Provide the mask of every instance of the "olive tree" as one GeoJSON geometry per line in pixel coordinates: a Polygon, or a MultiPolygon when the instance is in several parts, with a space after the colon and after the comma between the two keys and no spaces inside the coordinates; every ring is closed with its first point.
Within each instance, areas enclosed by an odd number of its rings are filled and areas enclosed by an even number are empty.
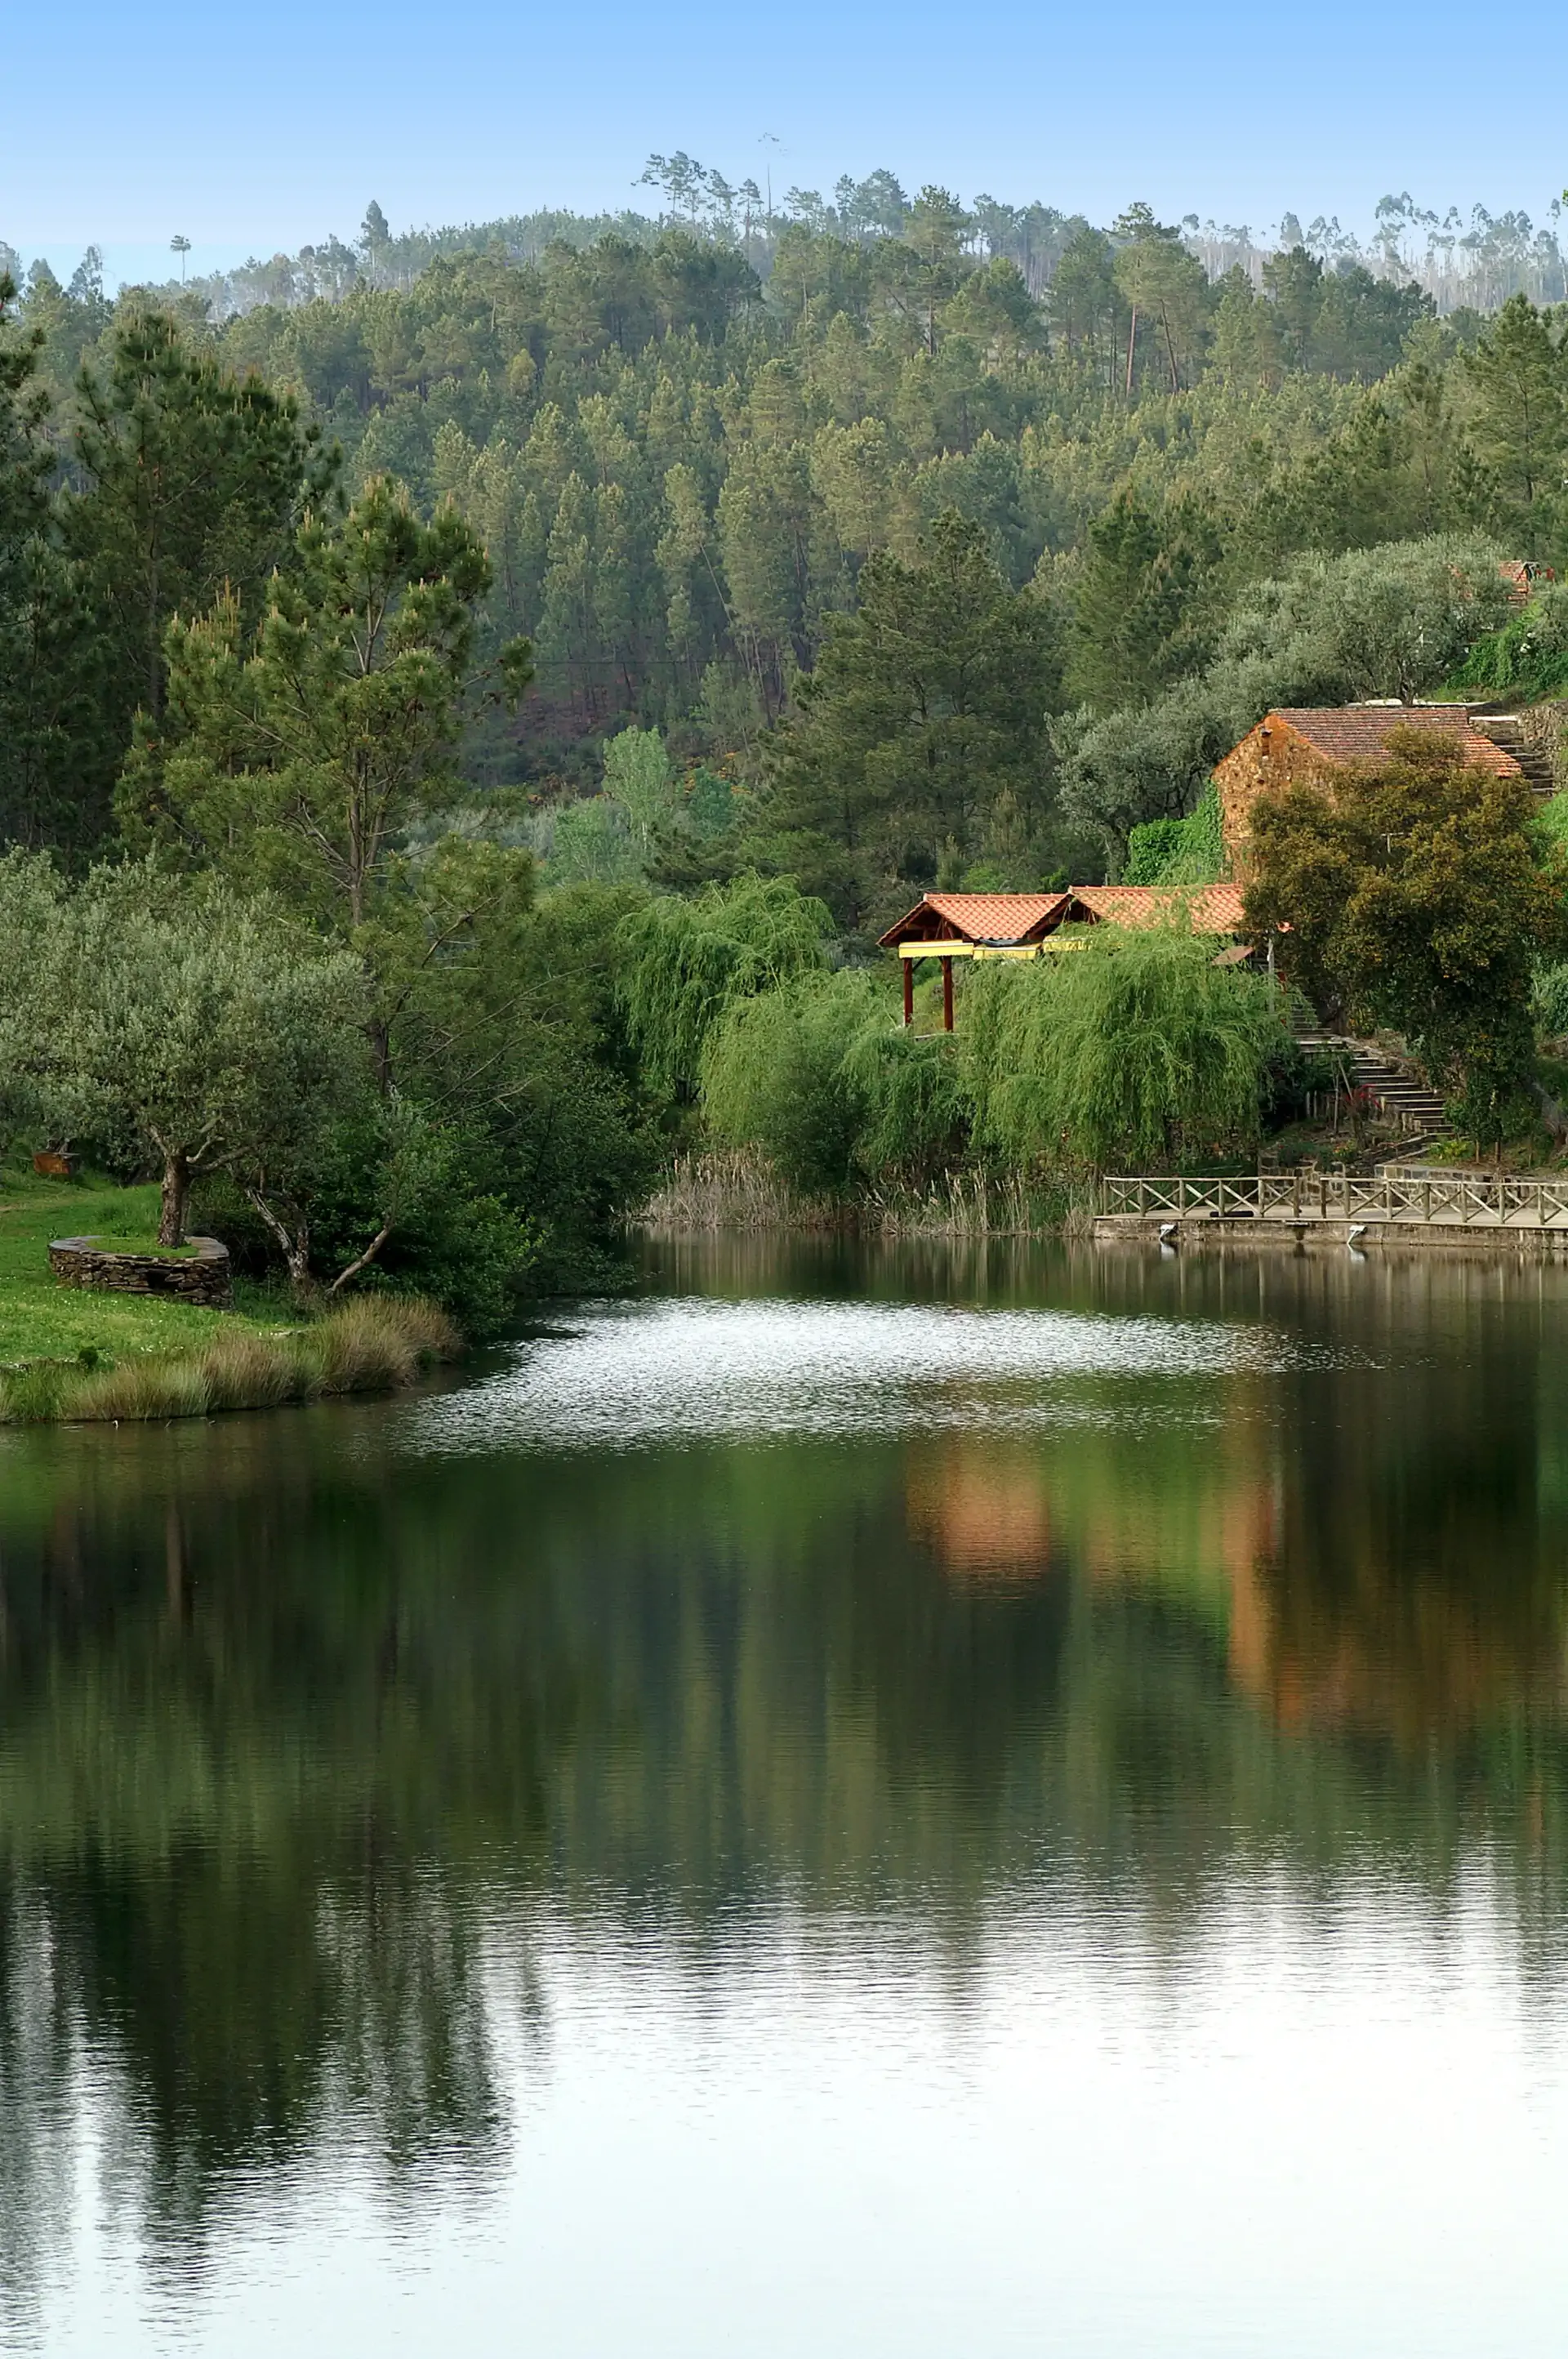
{"type": "Polygon", "coordinates": [[[92,1108],[94,1127],[129,1136],[161,1170],[159,1243],[176,1247],[185,1239],[191,1187],[200,1175],[285,1160],[358,1097],[368,1076],[362,967],[350,953],[324,949],[268,905],[249,904],[215,881],[184,882],[148,864],[94,871],[64,908],[41,978],[49,1084],[80,1109],[92,1108]]]}

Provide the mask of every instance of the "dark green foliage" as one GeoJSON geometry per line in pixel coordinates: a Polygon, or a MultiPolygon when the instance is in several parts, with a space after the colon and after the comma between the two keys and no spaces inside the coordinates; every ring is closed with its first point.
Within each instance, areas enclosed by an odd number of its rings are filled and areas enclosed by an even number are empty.
{"type": "Polygon", "coordinates": [[[47,332],[37,321],[24,332],[16,321],[14,282],[0,273],[0,841],[35,845],[49,843],[76,853],[94,841],[105,818],[104,799],[82,775],[84,755],[100,738],[99,674],[82,571],[64,553],[49,485],[56,460],[49,440],[49,402],[38,375],[47,332]]]}
{"type": "Polygon", "coordinates": [[[1536,825],[1525,784],[1467,766],[1456,741],[1412,731],[1395,733],[1386,764],[1349,775],[1334,798],[1302,786],[1262,799],[1254,814],[1247,903],[1249,926],[1277,932],[1284,969],[1317,1008],[1405,1034],[1472,1138],[1492,1145],[1530,1119],[1529,1088],[1533,1059],[1531,996],[1535,962],[1550,965],[1568,949],[1567,866],[1536,825]]]}
{"type": "MultiPolygon", "coordinates": [[[[476,534],[449,507],[423,526],[400,487],[376,478],[341,519],[308,516],[293,540],[291,573],[275,576],[254,635],[247,635],[239,599],[227,592],[210,614],[170,623],[166,638],[170,711],[165,723],[146,712],[118,800],[124,827],[199,861],[218,859],[258,886],[279,887],[341,929],[373,920],[401,832],[459,791],[450,766],[463,700],[475,694],[474,613],[491,584],[490,566],[476,534]]],[[[514,702],[531,674],[527,643],[513,642],[496,658],[497,691],[514,702]]]]}
{"type": "Polygon", "coordinates": [[[1131,491],[1123,491],[1090,527],[1084,562],[1075,590],[1065,685],[1068,699],[1105,711],[1143,701],[1203,661],[1209,649],[1206,619],[1222,552],[1211,516],[1186,499],[1158,516],[1131,491]]]}
{"type": "Polygon", "coordinates": [[[1343,263],[1330,272],[1316,258],[1299,246],[1273,256],[1263,271],[1280,355],[1286,367],[1320,371],[1343,379],[1372,383],[1398,366],[1413,329],[1434,314],[1433,301],[1418,286],[1377,278],[1361,264],[1343,263]]]}
{"type": "Polygon", "coordinates": [[[1523,295],[1514,295],[1462,362],[1475,404],[1473,430],[1479,453],[1493,470],[1527,545],[1513,553],[1527,557],[1540,556],[1562,510],[1563,455],[1568,451],[1568,364],[1551,323],[1523,295]]]}
{"type": "Polygon", "coordinates": [[[914,567],[883,553],[869,560],[860,577],[859,612],[833,620],[815,672],[798,685],[797,709],[773,750],[773,783],[757,823],[756,842],[776,865],[792,868],[853,929],[915,887],[933,883],[946,855],[961,866],[981,847],[986,825],[1004,792],[1034,826],[1045,820],[1046,719],[1057,690],[1056,633],[1051,609],[1033,593],[1011,592],[991,558],[980,527],[948,511],[934,526],[914,567]]]}
{"type": "Polygon", "coordinates": [[[328,487],[333,469],[289,397],[271,391],[256,375],[236,377],[215,355],[185,342],[172,317],[130,308],[112,330],[103,373],[85,365],[77,386],[72,452],[75,485],[59,512],[66,544],[84,571],[102,682],[100,734],[90,766],[103,791],[129,741],[131,716],[139,707],[156,724],[165,704],[165,630],[173,616],[204,614],[222,593],[248,623],[259,614],[263,585],[287,553],[303,506],[328,487]]]}

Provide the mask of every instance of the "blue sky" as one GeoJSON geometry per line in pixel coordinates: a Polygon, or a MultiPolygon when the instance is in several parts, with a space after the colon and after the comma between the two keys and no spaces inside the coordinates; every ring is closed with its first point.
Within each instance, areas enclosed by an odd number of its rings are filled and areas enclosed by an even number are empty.
{"type": "Polygon", "coordinates": [[[36,49],[10,41],[9,62],[25,66],[0,125],[0,237],[66,270],[90,239],[104,246],[114,276],[165,269],[170,234],[189,235],[193,270],[355,230],[373,194],[396,226],[483,218],[553,203],[587,211],[649,201],[633,187],[648,151],[682,147],[736,179],[773,168],[775,190],[889,166],[912,188],[926,179],[1016,201],[1034,197],[1105,220],[1137,195],[1170,219],[1189,212],[1265,229],[1287,208],[1367,227],[1379,194],[1409,189],[1423,204],[1524,208],[1539,222],[1568,177],[1568,141],[1553,136],[1568,51],[1568,8],[1526,0],[1509,20],[1507,54],[1477,55],[1487,22],[1444,0],[1303,10],[1214,5],[1068,8],[1006,0],[978,9],[806,0],[784,12],[700,5],[542,7],[501,0],[448,0],[439,8],[277,0],[264,11],[84,0],[67,20],[32,12],[36,49]]]}

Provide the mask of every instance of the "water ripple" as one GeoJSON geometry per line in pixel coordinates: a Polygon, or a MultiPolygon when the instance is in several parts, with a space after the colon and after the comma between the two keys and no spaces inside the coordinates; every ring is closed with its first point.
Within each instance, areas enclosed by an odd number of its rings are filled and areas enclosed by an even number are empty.
{"type": "MultiPolygon", "coordinates": [[[[1236,1323],[1046,1310],[987,1310],[920,1304],[678,1299],[582,1306],[576,1332],[519,1344],[510,1364],[483,1382],[410,1408],[405,1438],[415,1449],[445,1453],[524,1448],[639,1448],[677,1440],[842,1436],[971,1428],[1020,1430],[1068,1423],[1123,1421],[1157,1405],[1106,1392],[1107,1382],[1195,1379],[1343,1365],[1345,1355],[1274,1330],[1236,1323]]],[[[1212,1418],[1217,1404],[1166,1399],[1162,1413],[1212,1418]]]]}

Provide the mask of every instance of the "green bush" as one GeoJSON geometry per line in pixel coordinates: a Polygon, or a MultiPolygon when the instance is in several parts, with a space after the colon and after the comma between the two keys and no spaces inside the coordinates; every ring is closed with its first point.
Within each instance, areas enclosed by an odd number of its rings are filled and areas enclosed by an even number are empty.
{"type": "Polygon", "coordinates": [[[1568,694],[1568,583],[1543,584],[1526,607],[1501,628],[1480,638],[1447,684],[1450,693],[1463,697],[1504,696],[1529,702],[1568,694]]]}
{"type": "Polygon", "coordinates": [[[1222,818],[1217,787],[1211,779],[1193,810],[1184,820],[1160,819],[1134,828],[1130,832],[1126,883],[1141,886],[1193,886],[1219,880],[1224,872],[1222,818]]]}

